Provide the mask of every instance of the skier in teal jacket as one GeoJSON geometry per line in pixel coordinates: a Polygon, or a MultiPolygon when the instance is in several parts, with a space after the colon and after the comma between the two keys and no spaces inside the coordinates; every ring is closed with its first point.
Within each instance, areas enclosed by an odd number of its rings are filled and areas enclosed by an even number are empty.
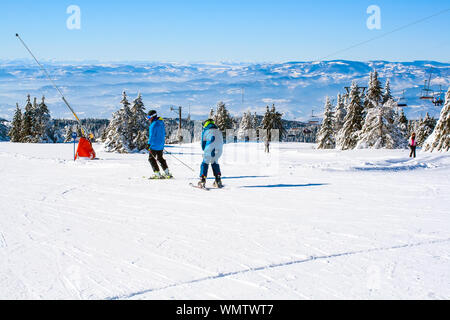
{"type": "Polygon", "coordinates": [[[211,164],[215,180],[214,186],[218,188],[222,188],[223,186],[221,179],[221,175],[222,177],[220,166],[218,162],[223,152],[223,137],[222,133],[215,124],[215,123],[211,118],[205,122],[202,133],[202,139],[203,161],[201,165],[199,187],[205,188],[206,180],[208,173],[209,165],[211,164]]]}

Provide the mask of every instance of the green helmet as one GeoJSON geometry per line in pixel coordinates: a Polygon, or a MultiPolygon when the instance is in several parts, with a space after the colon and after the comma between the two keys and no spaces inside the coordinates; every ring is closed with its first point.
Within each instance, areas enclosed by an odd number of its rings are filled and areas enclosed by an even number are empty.
{"type": "Polygon", "coordinates": [[[207,119],[209,120],[206,120],[203,126],[205,128],[211,124],[215,124],[215,121],[211,119],[207,119]]]}

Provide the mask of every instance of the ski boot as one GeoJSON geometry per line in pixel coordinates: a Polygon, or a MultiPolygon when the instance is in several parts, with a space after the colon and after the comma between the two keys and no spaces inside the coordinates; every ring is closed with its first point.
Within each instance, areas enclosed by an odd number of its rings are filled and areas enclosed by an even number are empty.
{"type": "Polygon", "coordinates": [[[201,177],[201,179],[198,183],[198,187],[201,188],[205,189],[206,187],[206,177],[201,177]]]}
{"type": "Polygon", "coordinates": [[[166,169],[164,173],[164,179],[173,179],[173,175],[170,173],[169,169],[166,169]]]}
{"type": "Polygon", "coordinates": [[[161,172],[155,172],[154,175],[149,178],[151,180],[157,180],[164,179],[164,177],[159,173],[161,172]]]}
{"type": "Polygon", "coordinates": [[[224,187],[222,183],[221,177],[219,174],[217,177],[216,175],[215,181],[213,185],[215,188],[219,188],[220,189],[224,187]]]}

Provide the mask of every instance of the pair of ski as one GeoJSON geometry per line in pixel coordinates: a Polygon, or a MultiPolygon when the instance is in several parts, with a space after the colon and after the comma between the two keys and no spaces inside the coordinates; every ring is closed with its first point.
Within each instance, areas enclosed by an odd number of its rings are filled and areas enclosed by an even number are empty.
{"type": "Polygon", "coordinates": [[[215,189],[223,189],[224,187],[225,186],[219,187],[208,187],[204,186],[196,185],[192,183],[189,184],[189,185],[194,188],[206,191],[209,191],[215,189]]]}
{"type": "MultiPolygon", "coordinates": [[[[194,188],[206,191],[209,191],[215,189],[223,189],[224,187],[225,186],[220,187],[212,186],[214,187],[209,187],[197,185],[190,183],[189,185],[194,188]]],[[[148,178],[144,176],[143,178],[145,179],[152,180],[171,180],[175,178],[173,176],[167,177],[163,176],[159,177],[150,177],[148,178]]]]}
{"type": "Polygon", "coordinates": [[[144,177],[146,176],[142,177],[145,179],[152,180],[171,180],[175,178],[172,176],[168,177],[164,176],[156,177],[144,177]]]}

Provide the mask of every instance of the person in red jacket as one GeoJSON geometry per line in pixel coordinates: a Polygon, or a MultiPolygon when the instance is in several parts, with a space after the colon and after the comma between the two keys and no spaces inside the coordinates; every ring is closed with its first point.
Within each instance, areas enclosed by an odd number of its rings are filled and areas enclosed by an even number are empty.
{"type": "Polygon", "coordinates": [[[410,158],[412,157],[416,158],[416,150],[417,146],[416,135],[415,133],[412,133],[412,135],[409,141],[409,146],[411,150],[410,154],[410,158]]]}

